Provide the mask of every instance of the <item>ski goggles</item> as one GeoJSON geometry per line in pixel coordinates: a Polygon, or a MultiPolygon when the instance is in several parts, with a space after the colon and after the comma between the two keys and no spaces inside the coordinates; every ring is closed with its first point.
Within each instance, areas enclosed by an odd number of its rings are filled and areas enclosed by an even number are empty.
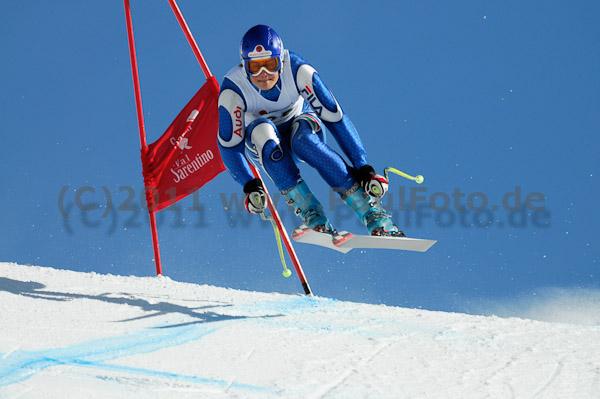
{"type": "Polygon", "coordinates": [[[272,57],[272,58],[253,60],[245,60],[245,68],[247,73],[252,76],[257,76],[261,74],[263,69],[269,74],[273,74],[277,73],[280,69],[281,65],[280,61],[278,57],[272,57]]]}

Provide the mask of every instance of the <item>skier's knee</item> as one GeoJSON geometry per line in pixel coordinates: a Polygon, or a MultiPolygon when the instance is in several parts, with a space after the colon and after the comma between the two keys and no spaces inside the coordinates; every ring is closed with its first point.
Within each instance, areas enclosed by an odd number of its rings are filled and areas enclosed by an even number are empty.
{"type": "Polygon", "coordinates": [[[269,119],[258,119],[250,124],[248,127],[247,147],[252,156],[262,165],[264,165],[264,159],[268,158],[274,161],[278,161],[282,159],[283,153],[279,136],[275,125],[269,119]]]}

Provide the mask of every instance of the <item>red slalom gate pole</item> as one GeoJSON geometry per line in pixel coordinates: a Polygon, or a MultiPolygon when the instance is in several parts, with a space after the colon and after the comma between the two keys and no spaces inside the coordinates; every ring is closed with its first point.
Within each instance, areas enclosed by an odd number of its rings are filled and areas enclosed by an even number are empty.
{"type": "MultiPolygon", "coordinates": [[[[302,285],[306,295],[312,295],[312,292],[308,283],[305,275],[286,230],[282,223],[279,215],[274,205],[271,197],[263,181],[263,186],[267,199],[267,205],[272,217],[276,222],[279,231],[294,267],[302,285]]],[[[250,167],[253,173],[256,178],[262,179],[258,170],[253,164],[249,162],[250,167]]]]}
{"type": "Polygon", "coordinates": [[[175,0],[168,0],[169,3],[184,33],[204,73],[207,79],[212,75],[212,74],[192,34],[177,4],[175,0]]]}
{"type": "MultiPolygon", "coordinates": [[[[287,232],[284,227],[267,189],[265,184],[263,184],[267,198],[269,210],[276,223],[288,253],[293,263],[297,274],[300,280],[306,295],[312,295],[311,290],[287,232]]],[[[175,0],[168,0],[169,3],[199,63],[202,68],[207,79],[212,76],[207,64],[175,0]]],[[[248,162],[255,177],[262,179],[258,170],[253,164],[248,162]]]]}
{"type": "MultiPolygon", "coordinates": [[[[143,115],[140,86],[133,31],[133,27],[129,0],[124,0],[125,13],[126,17],[128,39],[131,62],[134,90],[140,139],[141,149],[144,155],[148,149],[146,138],[143,115]]],[[[157,275],[162,275],[162,270],[158,237],[155,213],[152,205],[148,200],[151,190],[147,187],[145,187],[148,206],[155,262],[157,275]]]]}

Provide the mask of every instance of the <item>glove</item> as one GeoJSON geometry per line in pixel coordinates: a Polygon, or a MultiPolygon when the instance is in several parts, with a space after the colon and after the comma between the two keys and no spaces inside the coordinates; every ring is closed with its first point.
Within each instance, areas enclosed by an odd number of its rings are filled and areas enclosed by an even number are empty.
{"type": "Polygon", "coordinates": [[[267,206],[267,201],[266,194],[262,182],[258,177],[246,183],[244,187],[244,191],[246,194],[244,203],[247,211],[252,214],[260,214],[264,212],[267,206]]]}
{"type": "Polygon", "coordinates": [[[367,194],[377,199],[381,199],[385,194],[388,191],[389,183],[385,177],[376,173],[372,166],[368,165],[365,165],[358,169],[357,174],[357,178],[359,182],[367,194]]]}

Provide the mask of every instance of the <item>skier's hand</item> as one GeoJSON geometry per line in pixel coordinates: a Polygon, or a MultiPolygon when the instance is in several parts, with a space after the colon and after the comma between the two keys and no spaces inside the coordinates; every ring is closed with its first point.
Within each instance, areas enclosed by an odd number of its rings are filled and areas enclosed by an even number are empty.
{"type": "Polygon", "coordinates": [[[361,185],[367,194],[377,199],[381,199],[385,194],[388,190],[389,183],[385,177],[376,173],[372,166],[368,165],[365,165],[358,169],[357,173],[357,177],[361,185]]]}
{"type": "Polygon", "coordinates": [[[267,206],[267,200],[262,181],[258,178],[251,180],[244,186],[244,191],[246,194],[244,203],[246,208],[249,213],[254,214],[259,214],[264,212],[267,206]]]}

